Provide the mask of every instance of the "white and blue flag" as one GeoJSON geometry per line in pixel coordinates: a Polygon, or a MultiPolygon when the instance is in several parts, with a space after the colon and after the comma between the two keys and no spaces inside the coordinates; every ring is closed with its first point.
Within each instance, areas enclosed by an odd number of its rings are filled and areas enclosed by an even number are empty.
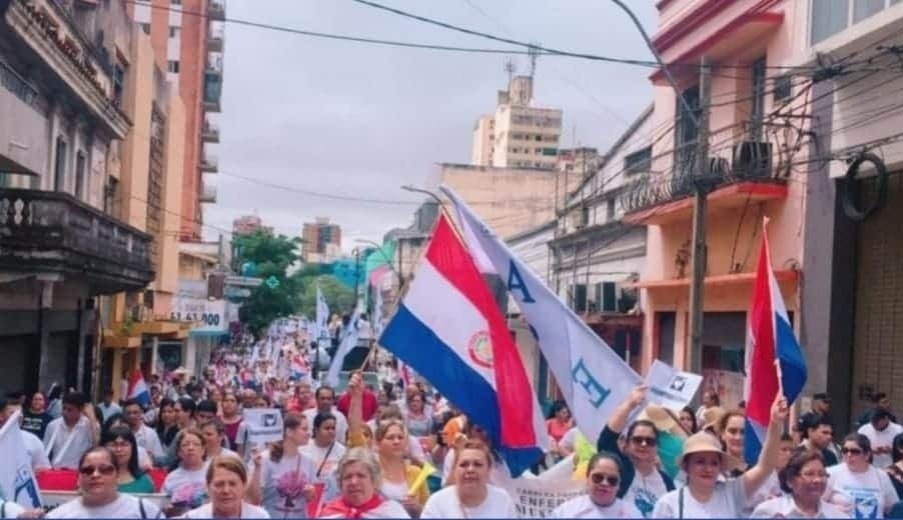
{"type": "Polygon", "coordinates": [[[445,185],[440,190],[449,197],[455,207],[464,238],[475,262],[483,273],[498,274],[518,304],[559,386],[580,431],[589,439],[597,439],[608,419],[619,405],[627,399],[632,389],[643,383],[643,379],[611,348],[559,299],[524,262],[515,256],[504,243],[456,193],[445,185]]]}

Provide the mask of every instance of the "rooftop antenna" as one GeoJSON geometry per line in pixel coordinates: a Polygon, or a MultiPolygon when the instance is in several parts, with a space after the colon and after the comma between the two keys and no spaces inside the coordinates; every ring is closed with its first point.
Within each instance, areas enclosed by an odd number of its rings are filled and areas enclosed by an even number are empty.
{"type": "Polygon", "coordinates": [[[531,42],[528,48],[528,53],[530,60],[530,78],[533,79],[535,75],[537,59],[540,54],[540,44],[537,42],[531,42]]]}
{"type": "Polygon", "coordinates": [[[509,82],[510,86],[513,76],[516,71],[516,66],[514,62],[511,58],[508,58],[505,63],[504,69],[508,74],[509,82]]]}

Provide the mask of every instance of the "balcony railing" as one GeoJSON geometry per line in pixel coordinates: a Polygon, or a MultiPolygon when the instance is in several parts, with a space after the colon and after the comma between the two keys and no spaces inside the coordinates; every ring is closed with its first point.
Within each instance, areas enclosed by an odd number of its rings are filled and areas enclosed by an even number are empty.
{"type": "Polygon", "coordinates": [[[208,19],[211,21],[225,21],[225,0],[210,0],[208,3],[208,19]]]}
{"type": "Polygon", "coordinates": [[[760,182],[783,183],[783,170],[774,167],[775,161],[772,142],[740,141],[732,147],[730,159],[713,154],[709,159],[705,175],[699,175],[696,160],[696,143],[691,143],[678,149],[674,155],[674,165],[667,174],[649,174],[628,185],[621,200],[625,213],[633,213],[686,198],[692,195],[698,186],[709,191],[716,190],[727,185],[745,182],[760,182]]]}
{"type": "Polygon", "coordinates": [[[213,156],[207,156],[202,159],[200,164],[200,168],[202,172],[207,173],[218,173],[218,161],[217,157],[213,156]]]}
{"type": "Polygon", "coordinates": [[[0,188],[0,270],[25,272],[55,272],[87,280],[101,295],[127,290],[140,290],[154,279],[150,255],[151,236],[121,222],[65,193],[33,190],[0,188]]]}
{"type": "Polygon", "coordinates": [[[217,187],[212,185],[204,184],[202,190],[201,194],[199,198],[200,202],[205,203],[216,203],[217,199],[217,187]]]}
{"type": "Polygon", "coordinates": [[[209,121],[205,121],[204,125],[202,129],[202,138],[203,142],[208,143],[220,143],[220,133],[218,125],[209,121]]]}
{"type": "Polygon", "coordinates": [[[224,44],[224,35],[225,31],[222,22],[211,24],[208,34],[207,47],[208,51],[217,52],[223,52],[224,44]]]}

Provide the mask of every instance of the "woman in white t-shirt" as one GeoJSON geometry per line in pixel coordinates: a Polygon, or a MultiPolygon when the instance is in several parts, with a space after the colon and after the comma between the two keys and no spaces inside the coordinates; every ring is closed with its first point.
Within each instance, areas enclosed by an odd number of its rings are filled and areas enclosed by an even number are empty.
{"type": "Polygon", "coordinates": [[[552,511],[550,518],[576,518],[599,519],[632,518],[642,518],[642,513],[632,504],[617,498],[621,476],[621,462],[616,454],[604,452],[599,452],[592,457],[587,465],[586,482],[587,494],[576,497],[565,502],[552,511]]]}
{"type": "Polygon", "coordinates": [[[827,487],[826,497],[829,502],[855,508],[854,518],[882,518],[899,499],[888,474],[870,463],[871,447],[869,439],[862,434],[854,433],[844,438],[841,446],[842,460],[840,464],[828,468],[829,477],[827,487]]]}
{"type": "Polygon", "coordinates": [[[794,453],[782,471],[784,494],[758,503],[751,515],[752,518],[848,518],[850,515],[848,511],[826,501],[823,497],[827,488],[828,475],[825,469],[823,455],[817,450],[807,450],[794,453]]]}
{"type": "Polygon", "coordinates": [[[301,448],[302,453],[313,461],[315,469],[315,480],[320,483],[327,481],[335,473],[338,462],[345,453],[346,449],[344,445],[336,441],[336,417],[329,413],[318,413],[314,419],[312,441],[301,448]]]}
{"type": "Polygon", "coordinates": [[[488,483],[493,460],[490,450],[483,442],[476,440],[467,440],[457,449],[452,471],[454,484],[446,487],[429,497],[420,518],[466,518],[470,519],[485,518],[517,518],[518,514],[511,498],[505,490],[488,483]]]}
{"type": "Polygon", "coordinates": [[[247,471],[240,458],[226,455],[218,457],[210,461],[205,477],[207,491],[210,497],[210,502],[185,513],[181,518],[196,519],[266,519],[271,518],[267,511],[244,501],[245,492],[248,481],[247,471]]]}
{"type": "Polygon", "coordinates": [[[695,433],[685,441],[683,451],[678,460],[678,465],[687,475],[686,486],[670,492],[659,498],[652,512],[652,518],[740,518],[747,503],[756,493],[776,467],[782,426],[788,414],[787,401],[780,394],[772,404],[770,422],[757,464],[740,476],[723,480],[722,473],[728,466],[727,456],[718,439],[706,432],[695,433]]]}
{"type": "Polygon", "coordinates": [[[207,462],[204,457],[204,440],[202,434],[195,429],[182,430],[174,442],[177,449],[178,467],[167,475],[162,487],[162,492],[168,497],[170,505],[166,512],[169,517],[184,513],[187,510],[199,507],[207,500],[207,485],[206,481],[207,467],[207,462]]]}
{"type": "Polygon", "coordinates": [[[225,426],[220,419],[214,418],[213,420],[199,424],[198,428],[204,438],[205,444],[205,454],[206,458],[211,460],[216,457],[223,456],[232,456],[241,460],[241,456],[237,453],[223,446],[228,442],[225,433],[225,426]]]}
{"type": "MultiPolygon", "coordinates": [[[[78,464],[78,486],[82,495],[48,512],[45,518],[81,518],[85,519],[102,518],[161,518],[161,513],[158,507],[151,502],[118,491],[117,482],[118,474],[113,453],[107,447],[95,447],[85,452],[78,464]]],[[[8,508],[12,504],[6,504],[8,508]]]]}
{"type": "Polygon", "coordinates": [[[298,518],[307,516],[307,505],[314,495],[315,468],[312,460],[301,453],[300,446],[309,436],[307,421],[306,417],[299,413],[288,413],[284,419],[284,429],[283,440],[275,443],[259,457],[254,458],[254,466],[248,487],[248,498],[253,502],[262,504],[272,518],[298,518]]]}
{"type": "Polygon", "coordinates": [[[443,485],[455,484],[454,477],[454,462],[457,457],[457,447],[464,439],[477,440],[483,443],[492,455],[492,465],[490,470],[488,482],[497,486],[504,487],[511,479],[510,471],[505,461],[494,453],[491,441],[488,432],[480,426],[466,418],[464,425],[464,437],[460,436],[454,447],[447,452],[443,466],[443,472],[442,479],[443,485]]]}

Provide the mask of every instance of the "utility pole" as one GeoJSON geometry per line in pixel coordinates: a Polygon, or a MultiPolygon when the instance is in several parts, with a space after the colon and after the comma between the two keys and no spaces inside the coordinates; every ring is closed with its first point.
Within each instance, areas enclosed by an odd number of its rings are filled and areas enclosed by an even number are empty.
{"type": "Polygon", "coordinates": [[[704,56],[701,61],[699,91],[699,112],[697,128],[697,144],[693,183],[694,189],[694,208],[692,234],[693,248],[692,262],[693,268],[690,289],[690,314],[689,318],[690,332],[689,370],[698,373],[701,368],[704,304],[704,281],[706,273],[707,255],[706,235],[707,197],[711,184],[709,162],[709,126],[711,69],[708,58],[704,56]]]}

